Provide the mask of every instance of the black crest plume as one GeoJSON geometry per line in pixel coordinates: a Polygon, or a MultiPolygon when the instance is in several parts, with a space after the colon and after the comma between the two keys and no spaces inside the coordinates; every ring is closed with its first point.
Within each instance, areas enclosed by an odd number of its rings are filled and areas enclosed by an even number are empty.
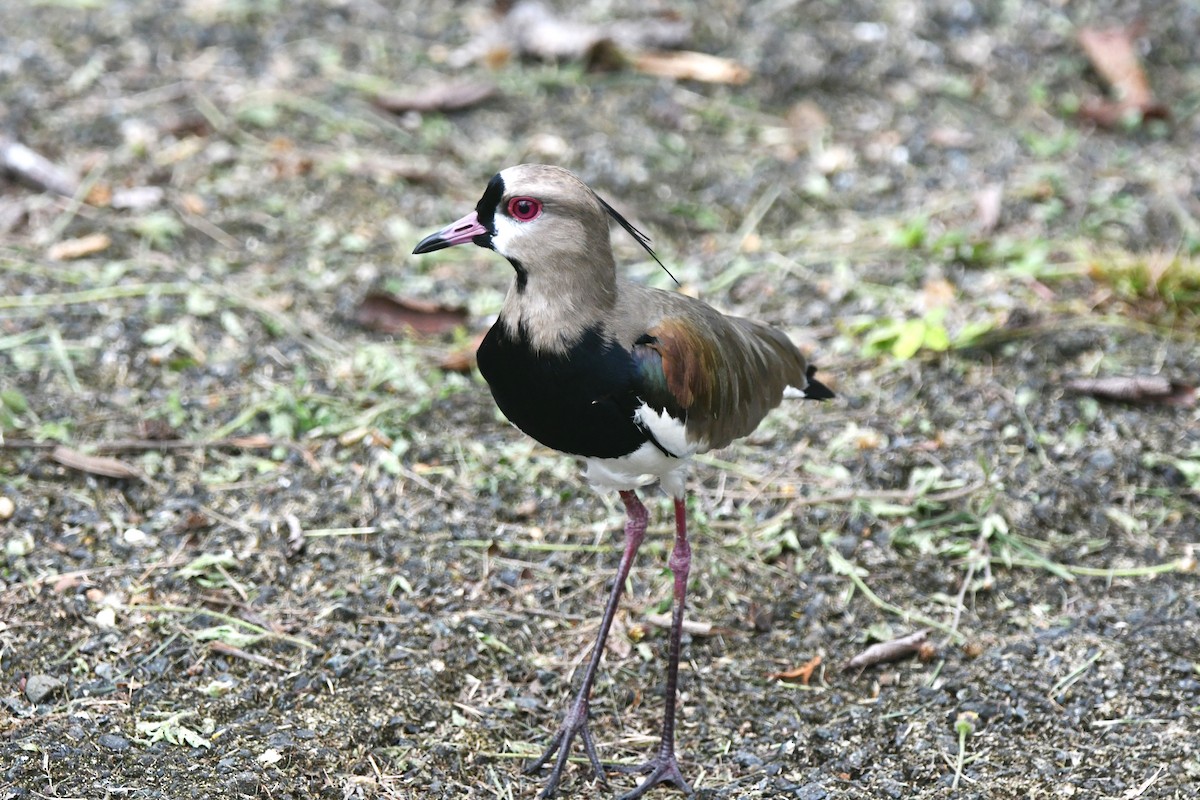
{"type": "Polygon", "coordinates": [[[634,226],[601,197],[597,193],[596,197],[604,209],[623,229],[627,231],[644,250],[654,259],[668,276],[679,286],[679,282],[658,257],[650,245],[650,240],[648,236],[634,226]]]}

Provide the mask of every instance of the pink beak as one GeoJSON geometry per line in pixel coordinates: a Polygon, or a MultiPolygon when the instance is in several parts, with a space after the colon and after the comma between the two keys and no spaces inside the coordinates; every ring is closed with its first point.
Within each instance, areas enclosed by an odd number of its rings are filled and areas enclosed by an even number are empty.
{"type": "Polygon", "coordinates": [[[486,247],[486,242],[476,241],[480,237],[489,237],[492,233],[480,223],[476,210],[421,240],[414,249],[413,254],[423,254],[474,241],[478,245],[486,247]]]}

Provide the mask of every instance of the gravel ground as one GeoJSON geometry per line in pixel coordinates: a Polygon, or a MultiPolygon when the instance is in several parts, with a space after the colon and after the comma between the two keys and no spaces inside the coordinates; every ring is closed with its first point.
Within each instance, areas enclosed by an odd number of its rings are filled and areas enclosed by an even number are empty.
{"type": "MultiPolygon", "coordinates": [[[[680,47],[726,58],[749,72],[742,85],[660,77],[613,64],[612,47],[551,62],[517,56],[518,42],[486,3],[60,1],[0,7],[0,145],[19,141],[83,181],[73,198],[0,177],[0,798],[363,797],[535,797],[541,782],[519,770],[555,728],[596,627],[620,545],[618,504],[583,487],[575,463],[539,448],[501,421],[477,375],[443,369],[494,316],[512,272],[484,250],[410,257],[416,240],[471,208],[491,173],[522,160],[573,168],[647,232],[686,293],[784,327],[813,357],[838,400],[780,409],[752,436],[697,465],[691,508],[697,523],[678,741],[684,769],[704,798],[1021,797],[1188,798],[1200,783],[1200,581],[1200,415],[1189,392],[1200,372],[1200,68],[1195,56],[1200,10],[1193,2],[665,3],[591,2],[557,9],[581,25],[683,32],[680,47]],[[1076,40],[1081,28],[1133,25],[1136,52],[1170,119],[1100,130],[1076,112],[1106,89],[1076,40]],[[375,290],[467,310],[467,328],[425,337],[382,333],[356,321],[362,297],[375,290]],[[450,80],[495,90],[464,110],[388,113],[371,102],[377,92],[426,90],[450,80]],[[1174,380],[1174,402],[1118,402],[1069,389],[1069,380],[1117,376],[1174,380]],[[930,629],[922,658],[844,670],[869,643],[930,629]],[[820,659],[808,682],[774,676],[820,659]]],[[[648,492],[653,527],[631,581],[595,691],[593,729],[603,759],[638,764],[655,744],[667,633],[653,621],[669,602],[669,502],[648,492]]],[[[603,790],[580,762],[567,769],[565,797],[608,797],[634,782],[616,773],[603,790]]],[[[622,234],[613,237],[625,273],[664,288],[671,282],[622,234]]]]}

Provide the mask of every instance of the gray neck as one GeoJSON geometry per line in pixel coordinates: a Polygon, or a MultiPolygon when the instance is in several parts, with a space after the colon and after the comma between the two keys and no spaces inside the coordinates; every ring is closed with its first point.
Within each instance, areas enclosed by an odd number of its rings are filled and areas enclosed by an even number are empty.
{"type": "Polygon", "coordinates": [[[536,351],[565,352],[588,329],[601,324],[616,305],[618,287],[610,255],[607,265],[582,269],[577,265],[542,264],[536,273],[525,273],[512,283],[505,298],[499,320],[511,334],[515,335],[520,326],[536,351]]]}

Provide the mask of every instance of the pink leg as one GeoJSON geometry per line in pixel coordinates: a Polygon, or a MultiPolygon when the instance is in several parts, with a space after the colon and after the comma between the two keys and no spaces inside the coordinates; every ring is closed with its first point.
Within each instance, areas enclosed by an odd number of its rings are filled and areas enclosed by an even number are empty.
{"type": "Polygon", "coordinates": [[[633,491],[620,491],[627,513],[624,549],[601,622],[599,633],[579,690],[566,715],[562,724],[543,754],[525,769],[530,773],[539,770],[557,755],[540,798],[554,797],[567,761],[572,741],[577,734],[583,742],[585,751],[599,780],[605,783],[605,775],[588,728],[589,698],[606,640],[636,553],[644,537],[648,519],[647,510],[633,491]]]}
{"type": "Polygon", "coordinates": [[[674,575],[673,607],[665,697],[665,706],[661,739],[657,753],[648,763],[632,771],[649,773],[645,780],[633,790],[621,796],[618,800],[635,800],[660,783],[671,783],[691,797],[694,792],[683,777],[676,759],[674,741],[678,678],[683,617],[691,555],[687,534],[685,502],[683,498],[675,498],[676,533],[674,546],[668,563],[674,575]]]}

